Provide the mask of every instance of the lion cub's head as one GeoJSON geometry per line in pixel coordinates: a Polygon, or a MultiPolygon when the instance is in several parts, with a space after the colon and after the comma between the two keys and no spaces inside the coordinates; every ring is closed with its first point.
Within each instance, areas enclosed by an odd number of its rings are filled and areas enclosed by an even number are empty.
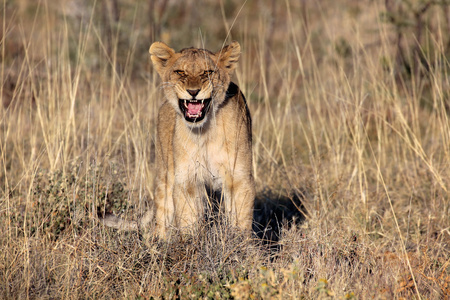
{"type": "Polygon", "coordinates": [[[201,126],[216,113],[218,108],[225,99],[227,89],[230,83],[230,77],[235,67],[240,55],[240,46],[238,42],[233,42],[216,53],[204,49],[190,48],[184,49],[179,52],[175,52],[172,48],[161,42],[155,42],[151,46],[149,51],[151,55],[151,59],[156,69],[163,81],[163,87],[165,95],[168,100],[179,114],[183,116],[189,126],[194,127],[201,126]]]}

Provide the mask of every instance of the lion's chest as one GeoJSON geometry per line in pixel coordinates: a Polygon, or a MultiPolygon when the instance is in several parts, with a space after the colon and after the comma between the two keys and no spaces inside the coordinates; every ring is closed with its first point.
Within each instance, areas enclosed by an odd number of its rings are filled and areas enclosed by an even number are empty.
{"type": "Polygon", "coordinates": [[[198,135],[190,134],[179,140],[184,141],[179,145],[175,145],[175,155],[174,159],[175,171],[175,176],[178,182],[197,182],[201,184],[207,184],[216,189],[221,189],[224,182],[223,178],[230,163],[230,160],[225,139],[220,132],[215,131],[207,135],[198,135]]]}

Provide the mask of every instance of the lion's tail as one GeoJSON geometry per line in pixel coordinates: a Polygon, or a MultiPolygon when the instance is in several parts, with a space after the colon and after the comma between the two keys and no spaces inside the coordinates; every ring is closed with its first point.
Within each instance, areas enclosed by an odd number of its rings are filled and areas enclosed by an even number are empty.
{"type": "Polygon", "coordinates": [[[138,221],[131,221],[123,219],[112,214],[107,214],[103,217],[100,217],[100,220],[103,225],[120,230],[129,231],[139,231],[139,229],[148,226],[152,221],[154,217],[154,213],[152,209],[148,210],[138,221]]]}
{"type": "Polygon", "coordinates": [[[108,214],[101,218],[100,219],[101,223],[106,226],[120,230],[129,231],[138,231],[139,227],[139,225],[137,221],[131,221],[125,220],[112,214],[108,214]]]}

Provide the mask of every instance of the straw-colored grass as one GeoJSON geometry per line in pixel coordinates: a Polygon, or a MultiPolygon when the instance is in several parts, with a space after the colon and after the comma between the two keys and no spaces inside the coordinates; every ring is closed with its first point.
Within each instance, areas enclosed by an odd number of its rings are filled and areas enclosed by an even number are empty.
{"type": "Polygon", "coordinates": [[[378,1],[185,1],[66,1],[2,0],[0,40],[0,232],[0,298],[178,298],[294,299],[338,298],[394,298],[447,299],[450,294],[450,152],[449,5],[434,1],[378,1]],[[217,50],[232,39],[239,40],[243,51],[234,80],[246,94],[253,120],[254,173],[258,191],[253,239],[245,239],[217,220],[206,224],[193,236],[177,237],[166,243],[131,232],[118,232],[100,225],[97,216],[107,211],[135,220],[153,203],[155,117],[163,99],[159,80],[151,66],[147,50],[154,39],[163,40],[176,49],[194,46],[217,50]]]}

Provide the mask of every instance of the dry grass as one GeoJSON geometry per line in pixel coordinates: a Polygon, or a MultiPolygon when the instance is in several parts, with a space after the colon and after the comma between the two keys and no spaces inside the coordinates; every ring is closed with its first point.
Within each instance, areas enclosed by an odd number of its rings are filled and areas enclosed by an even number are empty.
{"type": "Polygon", "coordinates": [[[203,1],[198,9],[190,0],[183,6],[167,1],[149,1],[155,10],[147,12],[148,1],[118,1],[118,10],[114,9],[114,1],[5,1],[1,2],[0,61],[0,198],[0,298],[261,298],[265,299],[308,298],[407,298],[448,299],[450,292],[450,134],[449,111],[450,103],[448,6],[432,5],[419,20],[429,25],[419,40],[414,27],[401,27],[398,18],[386,24],[386,14],[416,21],[422,1],[411,1],[413,7],[384,6],[392,1],[263,1],[203,1]],[[218,50],[227,38],[240,41],[243,51],[235,80],[246,93],[253,119],[254,149],[254,170],[259,198],[255,211],[255,238],[246,241],[219,222],[208,223],[194,236],[181,236],[165,244],[153,238],[144,241],[138,233],[121,233],[100,226],[96,216],[106,211],[134,219],[147,209],[153,196],[155,116],[162,99],[158,80],[149,63],[147,50],[153,39],[161,39],[178,49],[193,45],[218,50]],[[401,48],[396,44],[401,35],[401,48]]]}

